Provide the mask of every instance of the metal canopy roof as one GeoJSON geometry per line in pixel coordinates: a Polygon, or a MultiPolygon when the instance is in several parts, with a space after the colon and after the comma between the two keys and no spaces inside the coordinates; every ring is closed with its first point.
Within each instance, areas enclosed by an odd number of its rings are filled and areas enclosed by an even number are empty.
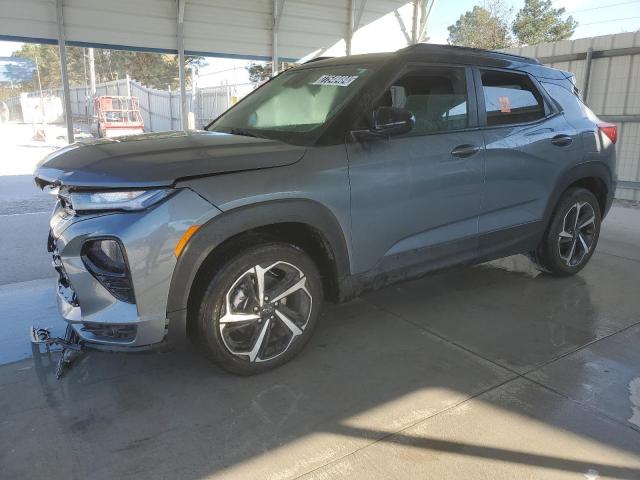
{"type": "MultiPolygon", "coordinates": [[[[320,49],[324,49],[349,36],[349,32],[394,12],[411,1],[403,0],[134,0],[63,0],[64,34],[68,45],[89,46],[173,53],[178,51],[177,38],[179,20],[183,20],[184,53],[217,56],[236,56],[244,58],[268,59],[273,56],[275,38],[279,58],[298,59],[320,49]]],[[[56,0],[0,0],[0,39],[46,43],[57,43],[56,0]]],[[[400,22],[395,22],[395,32],[384,31],[389,35],[408,35],[400,22]]]]}
{"type": "Polygon", "coordinates": [[[240,0],[0,0],[0,40],[58,44],[68,140],[74,140],[66,57],[66,45],[176,53],[178,58],[182,124],[188,129],[185,72],[185,55],[224,56],[272,60],[273,75],[277,74],[280,59],[297,59],[318,54],[344,40],[344,53],[351,54],[356,31],[362,26],[385,18],[387,22],[377,35],[377,40],[383,33],[385,50],[401,41],[403,45],[419,42],[424,36],[426,21],[436,0],[240,0]],[[412,10],[407,26],[405,6],[412,10]]]}

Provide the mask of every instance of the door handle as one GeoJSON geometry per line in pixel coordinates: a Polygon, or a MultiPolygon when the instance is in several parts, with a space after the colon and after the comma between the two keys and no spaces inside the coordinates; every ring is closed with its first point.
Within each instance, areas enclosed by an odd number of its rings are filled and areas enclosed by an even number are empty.
{"type": "Polygon", "coordinates": [[[573,140],[571,136],[567,135],[564,135],[560,134],[562,135],[557,135],[552,138],[551,141],[552,144],[560,147],[567,146],[571,144],[573,140]]]}
{"type": "Polygon", "coordinates": [[[456,147],[450,152],[454,157],[464,158],[469,157],[477,153],[480,149],[480,147],[474,145],[468,144],[464,144],[456,147]]]}

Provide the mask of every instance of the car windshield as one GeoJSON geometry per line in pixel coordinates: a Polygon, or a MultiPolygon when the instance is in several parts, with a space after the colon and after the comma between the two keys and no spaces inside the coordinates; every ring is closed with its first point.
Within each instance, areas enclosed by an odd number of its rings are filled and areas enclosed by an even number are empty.
{"type": "Polygon", "coordinates": [[[360,87],[371,70],[360,66],[337,66],[299,69],[294,69],[282,73],[247,97],[208,126],[206,130],[244,135],[283,138],[283,132],[287,136],[305,135],[317,131],[331,119],[360,87]]]}

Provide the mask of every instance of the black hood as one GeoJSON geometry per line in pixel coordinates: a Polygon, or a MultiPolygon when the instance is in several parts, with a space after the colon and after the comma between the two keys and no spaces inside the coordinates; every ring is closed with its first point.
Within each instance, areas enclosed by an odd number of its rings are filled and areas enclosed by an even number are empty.
{"type": "Polygon", "coordinates": [[[301,159],[305,151],[303,147],[289,145],[275,140],[202,131],[179,131],[147,134],[100,140],[84,143],[75,143],[50,154],[37,167],[34,173],[39,186],[50,183],[78,187],[116,188],[127,187],[150,187],[171,185],[178,179],[238,171],[290,165],[301,159]]]}

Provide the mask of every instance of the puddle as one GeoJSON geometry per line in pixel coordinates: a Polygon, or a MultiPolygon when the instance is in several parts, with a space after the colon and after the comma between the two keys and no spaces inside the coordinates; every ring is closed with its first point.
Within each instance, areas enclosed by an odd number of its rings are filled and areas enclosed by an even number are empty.
{"type": "Polygon", "coordinates": [[[538,268],[529,258],[524,255],[516,255],[499,259],[484,263],[480,265],[483,268],[492,268],[502,270],[513,273],[518,273],[531,278],[536,278],[543,273],[538,268]]]}
{"type": "Polygon", "coordinates": [[[600,478],[599,472],[597,470],[593,469],[589,469],[584,475],[584,477],[588,480],[596,480],[600,478]]]}
{"type": "MultiPolygon", "coordinates": [[[[0,286],[0,346],[0,365],[10,363],[31,357],[34,353],[29,337],[29,330],[32,325],[48,328],[52,328],[52,335],[57,336],[64,335],[66,324],[58,313],[55,302],[54,279],[43,279],[0,286]]],[[[42,352],[46,349],[41,346],[42,352]]]]}

